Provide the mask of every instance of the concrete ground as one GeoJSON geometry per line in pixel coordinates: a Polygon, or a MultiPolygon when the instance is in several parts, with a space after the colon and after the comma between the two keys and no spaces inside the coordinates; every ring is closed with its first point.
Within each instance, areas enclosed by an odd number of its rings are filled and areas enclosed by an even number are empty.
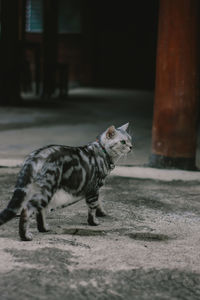
{"type": "MultiPolygon", "coordinates": [[[[5,167],[0,168],[0,209],[5,207],[11,196],[20,164],[28,152],[43,145],[55,143],[73,145],[84,144],[95,139],[96,135],[111,124],[120,125],[130,120],[135,146],[134,153],[122,161],[109,178],[101,194],[108,216],[100,220],[101,224],[95,228],[87,225],[86,220],[87,209],[83,201],[67,208],[49,213],[47,219],[52,231],[46,234],[37,233],[34,219],[30,227],[35,237],[32,242],[20,242],[18,236],[18,218],[14,219],[0,228],[0,300],[27,299],[129,299],[200,299],[200,203],[199,199],[200,189],[200,177],[198,172],[159,170],[147,168],[151,144],[151,131],[153,94],[146,92],[142,92],[84,89],[70,90],[70,98],[65,103],[52,101],[47,107],[39,107],[30,99],[25,106],[18,108],[0,108],[0,165],[5,167]]],[[[197,153],[197,164],[199,167],[199,150],[198,146],[197,153]]]]}
{"type": "Polygon", "coordinates": [[[6,107],[0,109],[0,140],[4,142],[0,146],[0,165],[8,165],[10,159],[10,164],[15,164],[16,159],[20,162],[23,160],[25,155],[36,148],[48,144],[54,143],[72,145],[81,145],[89,142],[95,140],[96,136],[112,124],[119,126],[130,121],[130,133],[133,134],[135,147],[134,153],[121,163],[137,165],[141,165],[148,162],[151,144],[151,130],[153,102],[153,94],[148,92],[112,90],[90,89],[83,88],[71,90],[69,100],[64,102],[60,101],[53,101],[49,103],[47,108],[45,102],[43,107],[38,107],[36,102],[30,99],[26,101],[26,105],[19,108],[10,108],[6,107]]]}

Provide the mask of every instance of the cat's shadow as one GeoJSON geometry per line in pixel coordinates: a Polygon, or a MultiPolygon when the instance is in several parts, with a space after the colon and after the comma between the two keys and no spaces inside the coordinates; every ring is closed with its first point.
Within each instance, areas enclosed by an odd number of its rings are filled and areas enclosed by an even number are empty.
{"type": "Polygon", "coordinates": [[[171,239],[173,238],[165,234],[154,233],[148,232],[133,232],[131,233],[126,234],[132,239],[136,240],[149,241],[153,241],[157,242],[166,241],[171,239]]]}

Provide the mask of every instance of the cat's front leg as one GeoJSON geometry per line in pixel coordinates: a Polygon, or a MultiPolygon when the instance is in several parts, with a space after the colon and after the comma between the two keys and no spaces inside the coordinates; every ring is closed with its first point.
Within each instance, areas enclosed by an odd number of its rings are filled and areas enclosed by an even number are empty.
{"type": "Polygon", "coordinates": [[[39,232],[46,232],[50,231],[50,230],[47,224],[46,225],[45,214],[45,210],[43,209],[41,210],[39,210],[36,214],[37,227],[39,232]]]}
{"type": "Polygon", "coordinates": [[[89,225],[94,226],[100,225],[99,224],[99,222],[97,218],[96,217],[96,212],[99,205],[99,201],[98,200],[99,194],[97,193],[93,194],[91,194],[86,196],[86,202],[88,206],[88,218],[87,220],[89,225]]]}

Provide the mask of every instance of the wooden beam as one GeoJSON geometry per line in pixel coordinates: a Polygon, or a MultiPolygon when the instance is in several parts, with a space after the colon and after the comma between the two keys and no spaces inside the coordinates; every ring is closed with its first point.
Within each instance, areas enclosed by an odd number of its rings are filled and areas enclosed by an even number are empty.
{"type": "Polygon", "coordinates": [[[81,74],[80,76],[81,84],[86,86],[95,84],[95,46],[96,38],[95,33],[96,27],[95,29],[96,24],[95,17],[95,2],[91,0],[83,0],[85,1],[81,1],[81,25],[82,29],[81,36],[82,34],[81,47],[81,74]]]}
{"type": "Polygon", "coordinates": [[[57,62],[58,40],[58,1],[52,0],[43,0],[43,53],[44,61],[43,70],[44,74],[43,79],[43,97],[46,98],[50,97],[54,93],[56,86],[56,66],[57,62]]]}
{"type": "Polygon", "coordinates": [[[1,67],[0,68],[0,105],[12,105],[19,104],[20,100],[20,54],[19,31],[19,1],[17,0],[12,2],[12,6],[10,1],[5,0],[1,0],[1,29],[0,52],[1,55],[0,60],[1,67]]]}

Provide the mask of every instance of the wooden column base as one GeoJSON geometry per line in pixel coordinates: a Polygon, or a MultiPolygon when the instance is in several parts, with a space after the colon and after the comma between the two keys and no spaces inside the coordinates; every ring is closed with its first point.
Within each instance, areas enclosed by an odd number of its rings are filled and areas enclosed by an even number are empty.
{"type": "Polygon", "coordinates": [[[179,157],[175,158],[164,156],[163,155],[151,154],[149,162],[149,166],[152,167],[156,168],[173,169],[192,170],[194,171],[197,170],[195,163],[195,158],[183,158],[179,157]]]}

